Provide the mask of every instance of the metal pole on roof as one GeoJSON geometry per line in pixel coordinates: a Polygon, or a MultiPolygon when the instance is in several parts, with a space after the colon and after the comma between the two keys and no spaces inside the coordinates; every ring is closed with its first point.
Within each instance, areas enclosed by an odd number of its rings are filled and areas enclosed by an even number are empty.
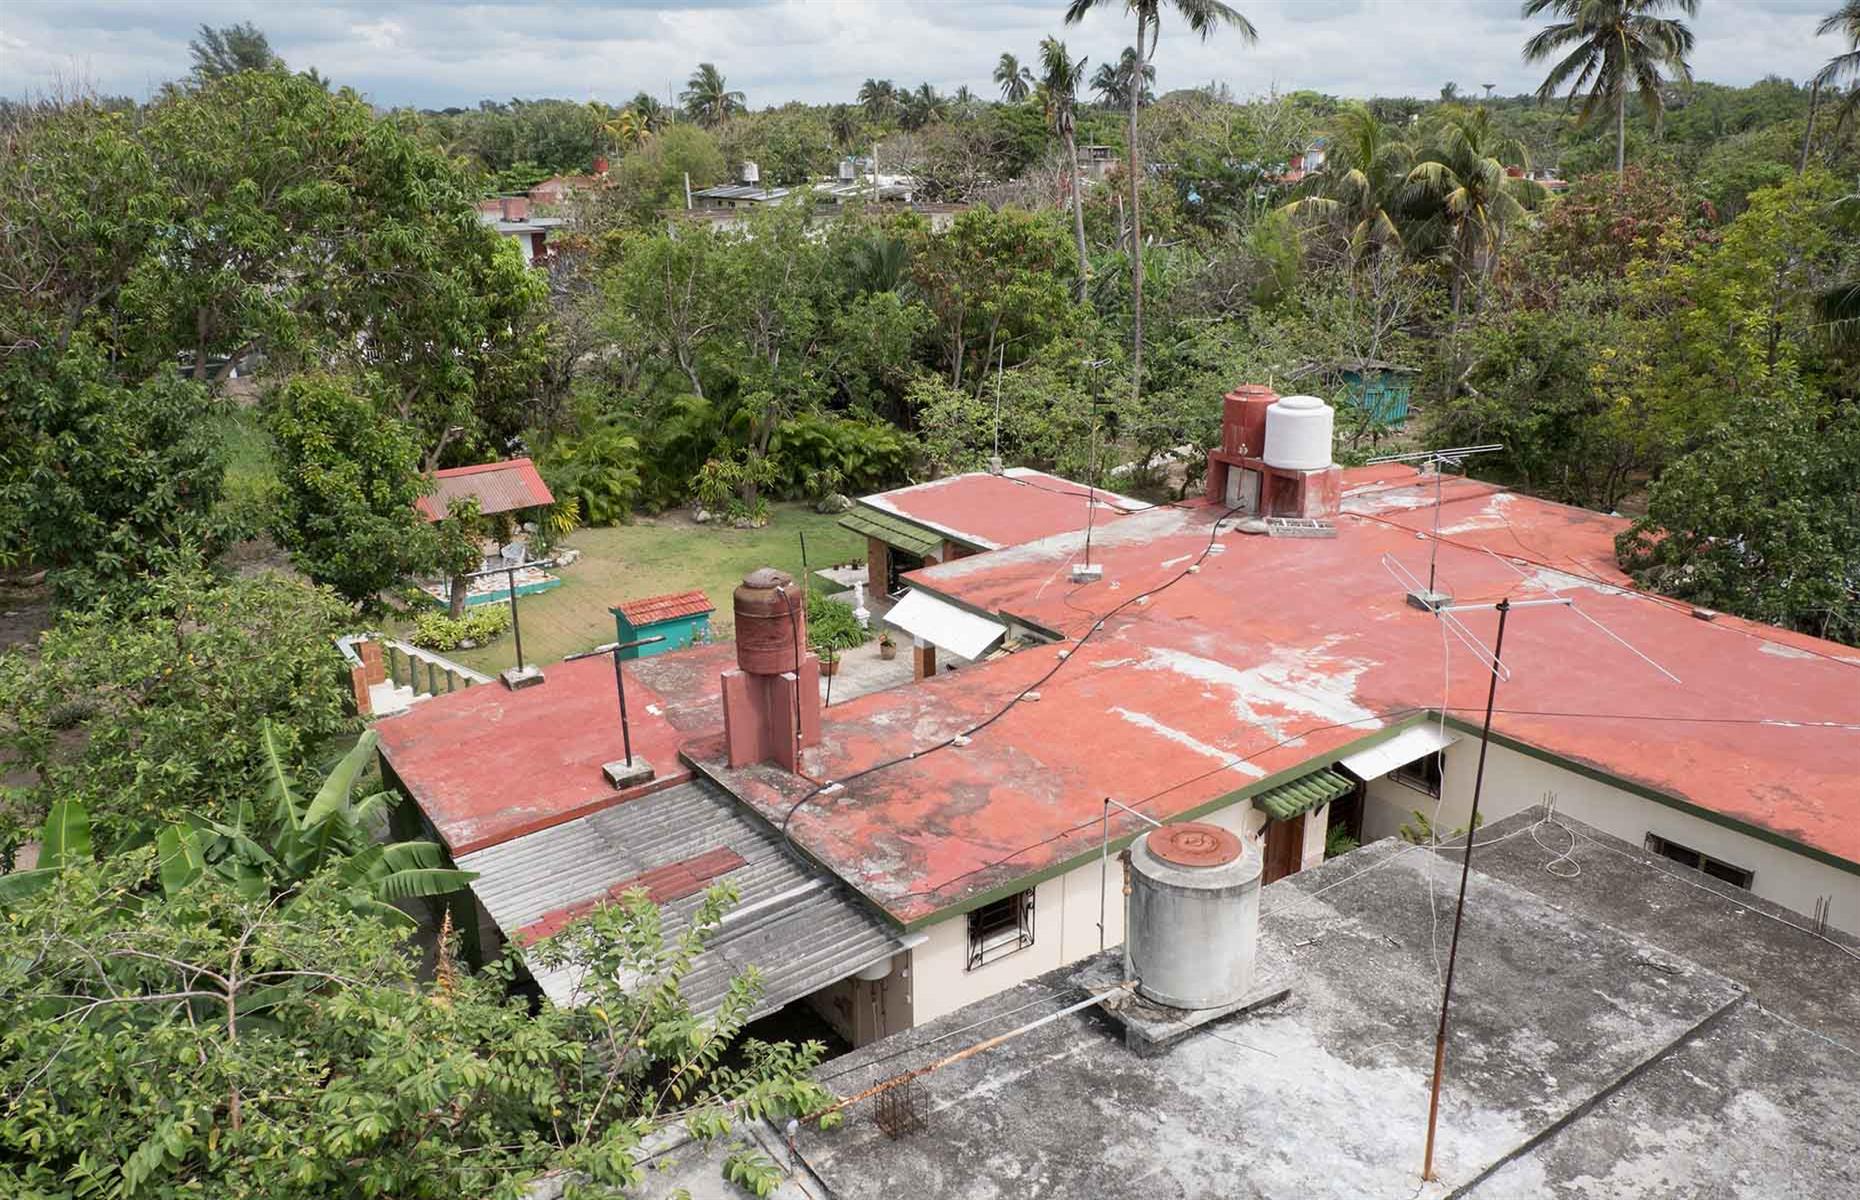
{"type": "Polygon", "coordinates": [[[512,627],[517,670],[521,672],[524,666],[516,590],[514,579],[516,568],[512,567],[507,570],[508,601],[511,609],[512,627]]]}
{"type": "MultiPolygon", "coordinates": [[[[1444,1071],[1450,1004],[1474,843],[1478,824],[1479,808],[1500,673],[1496,665],[1491,675],[1463,859],[1437,1031],[1422,1180],[1435,1181],[1434,1156],[1440,1095],[1444,1071]]],[[[1493,651],[1494,663],[1502,667],[1502,649],[1507,616],[1512,605],[1507,599],[1496,603],[1498,622],[1493,651]]]]}
{"type": "Polygon", "coordinates": [[[605,654],[611,654],[615,677],[622,733],[625,763],[630,768],[633,764],[630,740],[630,724],[628,714],[621,655],[623,651],[665,641],[665,635],[657,635],[626,642],[609,643],[592,650],[566,656],[564,662],[605,654]]]}

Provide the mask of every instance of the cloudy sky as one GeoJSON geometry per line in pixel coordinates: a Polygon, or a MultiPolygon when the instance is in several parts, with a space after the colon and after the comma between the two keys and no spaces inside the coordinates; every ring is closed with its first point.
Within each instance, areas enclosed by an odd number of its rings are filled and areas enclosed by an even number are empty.
{"type": "MultiPolygon", "coordinates": [[[[76,78],[106,93],[142,97],[188,68],[187,42],[198,25],[253,20],[293,67],[313,66],[383,105],[470,106],[482,97],[560,97],[622,101],[643,88],[664,96],[700,61],[713,61],[756,108],[796,98],[816,102],[849,99],[866,76],[992,92],[989,74],[1003,49],[1029,60],[1043,36],[1054,32],[1099,63],[1130,41],[1122,4],[1113,3],[1073,30],[1062,29],[1063,0],[693,0],[682,5],[625,0],[390,3],[307,0],[231,3],[201,0],[5,0],[0,3],[0,95],[16,95],[76,78]]],[[[1348,96],[1434,94],[1449,79],[1469,93],[1492,81],[1503,95],[1530,90],[1537,80],[1517,52],[1526,31],[1515,0],[1234,0],[1260,30],[1260,45],[1248,49],[1225,33],[1204,46],[1168,17],[1157,62],[1162,90],[1220,79],[1242,95],[1303,87],[1348,96]]],[[[1814,39],[1814,24],[1837,0],[1701,0],[1694,67],[1697,78],[1739,85],[1771,73],[1802,79],[1838,49],[1831,39],[1814,39]]]]}

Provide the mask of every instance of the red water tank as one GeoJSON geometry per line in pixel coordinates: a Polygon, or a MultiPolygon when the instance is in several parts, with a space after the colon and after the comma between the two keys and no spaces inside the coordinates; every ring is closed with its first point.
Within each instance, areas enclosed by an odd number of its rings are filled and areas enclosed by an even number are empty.
{"type": "Polygon", "coordinates": [[[1223,399],[1222,448],[1227,454],[1246,457],[1258,457],[1263,455],[1267,409],[1280,398],[1272,388],[1261,385],[1243,385],[1226,394],[1223,399]]]}
{"type": "Polygon", "coordinates": [[[806,609],[804,592],[787,573],[767,567],[751,572],[732,593],[738,666],[747,673],[763,675],[777,675],[795,670],[806,645],[806,609]]]}

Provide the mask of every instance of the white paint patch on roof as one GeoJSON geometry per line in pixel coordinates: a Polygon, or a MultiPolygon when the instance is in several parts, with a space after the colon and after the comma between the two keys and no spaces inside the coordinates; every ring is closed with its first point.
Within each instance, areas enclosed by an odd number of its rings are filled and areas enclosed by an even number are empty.
{"type": "Polygon", "coordinates": [[[1444,536],[1508,527],[1511,523],[1506,511],[1517,500],[1513,493],[1497,492],[1490,495],[1479,511],[1450,525],[1443,525],[1438,532],[1444,536]]]}
{"type": "Polygon", "coordinates": [[[1764,640],[1759,643],[1759,652],[1775,657],[1790,659],[1813,659],[1819,657],[1810,652],[1778,642],[1764,640]]]}
{"type": "Polygon", "coordinates": [[[1265,776],[1264,770],[1249,762],[1235,760],[1236,754],[1200,740],[1188,733],[1168,725],[1147,714],[1113,705],[1110,711],[1130,723],[1198,753],[1228,765],[1233,769],[1256,778],[1265,776]]]}
{"type": "Polygon", "coordinates": [[[1383,724],[1375,714],[1357,703],[1354,685],[1368,664],[1329,656],[1326,652],[1343,639],[1332,637],[1309,649],[1278,649],[1259,666],[1241,669],[1219,661],[1171,649],[1151,648],[1140,670],[1167,670],[1230,694],[1232,712],[1238,721],[1261,728],[1276,740],[1296,742],[1311,725],[1348,725],[1371,729],[1383,724]],[[1310,722],[1288,723],[1280,712],[1312,718],[1310,722]]]}
{"type": "Polygon", "coordinates": [[[1587,590],[1610,596],[1634,596],[1634,592],[1592,578],[1571,574],[1545,566],[1538,566],[1522,574],[1525,581],[1534,586],[1553,592],[1563,592],[1573,590],[1587,590]]]}
{"type": "Polygon", "coordinates": [[[1397,486],[1377,485],[1353,493],[1347,492],[1342,497],[1342,510],[1346,513],[1362,515],[1393,511],[1404,511],[1431,506],[1435,502],[1432,481],[1418,481],[1411,484],[1397,486]]]}

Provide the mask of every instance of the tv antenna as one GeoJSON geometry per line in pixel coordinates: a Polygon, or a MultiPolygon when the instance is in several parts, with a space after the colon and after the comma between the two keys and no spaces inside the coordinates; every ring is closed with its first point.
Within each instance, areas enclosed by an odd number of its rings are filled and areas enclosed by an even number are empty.
{"type": "MultiPolygon", "coordinates": [[[[1090,556],[1096,504],[1095,493],[1095,479],[1098,466],[1097,452],[1098,442],[1098,412],[1102,398],[1101,376],[1094,375],[1093,392],[1090,409],[1092,421],[1088,432],[1087,513],[1082,562],[1074,563],[1071,570],[1071,581],[1082,584],[1096,582],[1103,577],[1103,565],[1093,565],[1090,556]]],[[[1109,364],[1108,358],[1086,361],[1085,367],[1099,369],[1109,364]]]]}
{"type": "Polygon", "coordinates": [[[1445,467],[1462,467],[1467,457],[1501,451],[1506,447],[1497,443],[1379,456],[1367,460],[1368,465],[1403,463],[1420,465],[1431,464],[1436,483],[1433,529],[1430,541],[1430,552],[1427,583],[1424,589],[1417,582],[1408,594],[1409,602],[1419,608],[1437,612],[1441,606],[1451,603],[1451,596],[1437,589],[1437,552],[1439,543],[1445,467]]]}

